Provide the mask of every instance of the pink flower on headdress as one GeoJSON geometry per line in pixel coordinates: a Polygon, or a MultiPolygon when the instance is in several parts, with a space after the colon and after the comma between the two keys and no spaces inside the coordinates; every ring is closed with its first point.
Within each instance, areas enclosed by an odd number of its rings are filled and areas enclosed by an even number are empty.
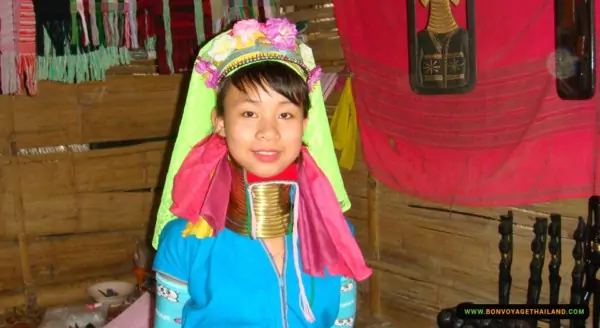
{"type": "Polygon", "coordinates": [[[322,73],[322,69],[318,66],[314,67],[309,73],[307,81],[307,86],[308,84],[309,91],[312,91],[312,86],[320,81],[320,80],[322,73]]]}
{"type": "Polygon", "coordinates": [[[263,24],[254,19],[250,19],[246,20],[242,20],[235,23],[232,29],[232,34],[239,37],[243,45],[246,45],[252,42],[255,37],[254,34],[260,32],[263,24]]]}
{"type": "Polygon", "coordinates": [[[284,18],[270,18],[263,27],[262,31],[265,35],[271,42],[276,49],[281,50],[287,50],[296,51],[296,44],[297,30],[295,24],[291,23],[288,19],[284,18]]]}
{"type": "Polygon", "coordinates": [[[211,63],[205,60],[198,56],[198,60],[195,65],[195,69],[198,73],[203,75],[205,79],[205,83],[207,87],[212,88],[216,88],[218,84],[219,74],[215,66],[211,63]]]}

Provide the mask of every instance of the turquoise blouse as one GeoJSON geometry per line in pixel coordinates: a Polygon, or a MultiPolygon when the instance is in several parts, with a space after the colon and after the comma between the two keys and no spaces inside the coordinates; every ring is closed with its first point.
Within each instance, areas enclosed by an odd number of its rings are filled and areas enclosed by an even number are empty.
{"type": "MultiPolygon", "coordinates": [[[[191,236],[185,238],[181,235],[188,221],[177,219],[166,225],[161,235],[158,249],[154,263],[154,270],[158,273],[186,283],[190,299],[184,301],[182,317],[172,320],[186,328],[208,327],[213,328],[264,328],[353,327],[356,308],[356,284],[353,280],[338,276],[332,276],[327,273],[324,277],[313,277],[302,272],[301,276],[311,308],[316,319],[314,323],[307,322],[300,309],[300,293],[292,255],[292,235],[286,237],[286,254],[284,261],[283,274],[279,274],[263,242],[236,233],[226,228],[215,237],[200,239],[191,236]]],[[[174,303],[182,301],[175,288],[160,286],[159,294],[173,296],[168,298],[174,303]]],[[[161,312],[157,302],[157,319],[170,317],[161,312]]]]}

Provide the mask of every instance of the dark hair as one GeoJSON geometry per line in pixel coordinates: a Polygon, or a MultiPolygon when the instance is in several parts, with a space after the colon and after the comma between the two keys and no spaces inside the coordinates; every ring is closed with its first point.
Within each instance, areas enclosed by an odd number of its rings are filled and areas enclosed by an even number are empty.
{"type": "Polygon", "coordinates": [[[303,109],[303,115],[307,118],[310,105],[310,101],[308,87],[306,81],[296,72],[285,64],[277,62],[261,62],[243,67],[227,77],[220,83],[217,93],[216,105],[217,115],[224,116],[224,100],[227,93],[231,86],[234,86],[243,93],[256,92],[258,87],[264,90],[269,87],[279,94],[288,99],[289,101],[303,109]]]}

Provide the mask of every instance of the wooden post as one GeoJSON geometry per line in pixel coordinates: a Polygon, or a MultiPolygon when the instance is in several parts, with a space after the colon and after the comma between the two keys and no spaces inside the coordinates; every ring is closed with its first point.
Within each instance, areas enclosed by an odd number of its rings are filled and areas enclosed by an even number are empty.
{"type": "MultiPolygon", "coordinates": [[[[380,261],[379,221],[377,213],[378,195],[378,181],[368,172],[367,183],[368,218],[369,230],[369,257],[376,261],[380,261]]],[[[380,271],[374,268],[373,274],[369,281],[370,310],[372,317],[377,317],[381,315],[381,304],[380,281],[380,271]]]]}
{"type": "MultiPolygon", "coordinates": [[[[18,244],[21,263],[21,270],[24,286],[24,290],[26,305],[26,310],[28,313],[37,311],[37,303],[33,276],[32,276],[28,250],[28,240],[26,232],[26,221],[22,192],[19,165],[17,151],[14,140],[9,140],[10,144],[10,152],[9,156],[10,166],[10,182],[12,186],[13,194],[15,219],[18,224],[19,230],[17,237],[18,244]]],[[[8,118],[9,130],[11,135],[15,135],[15,121],[14,114],[15,106],[8,106],[8,118]]],[[[12,101],[14,102],[14,96],[10,96],[12,101]]]]}

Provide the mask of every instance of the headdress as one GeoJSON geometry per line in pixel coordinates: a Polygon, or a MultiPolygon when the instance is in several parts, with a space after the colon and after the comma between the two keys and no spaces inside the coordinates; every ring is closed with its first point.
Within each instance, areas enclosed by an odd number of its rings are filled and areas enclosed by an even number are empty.
{"type": "Polygon", "coordinates": [[[238,21],[232,29],[219,35],[200,50],[190,82],[187,100],[167,176],[158,214],[153,244],[157,248],[158,236],[166,223],[177,216],[193,222],[205,222],[202,238],[214,235],[224,228],[231,177],[225,140],[213,133],[211,113],[216,104],[216,88],[223,79],[238,69],[258,62],[275,61],[287,65],[305,79],[309,85],[311,106],[308,116],[309,120],[303,136],[304,146],[298,170],[298,200],[294,212],[294,236],[299,239],[304,271],[309,274],[322,276],[326,268],[331,275],[342,275],[359,280],[367,279],[371,272],[365,265],[363,257],[344,219],[342,211],[349,209],[350,204],[339,169],[330,131],[321,88],[318,79],[321,71],[315,64],[311,49],[297,39],[297,28],[285,18],[273,18],[264,23],[253,20],[238,21]]]}

